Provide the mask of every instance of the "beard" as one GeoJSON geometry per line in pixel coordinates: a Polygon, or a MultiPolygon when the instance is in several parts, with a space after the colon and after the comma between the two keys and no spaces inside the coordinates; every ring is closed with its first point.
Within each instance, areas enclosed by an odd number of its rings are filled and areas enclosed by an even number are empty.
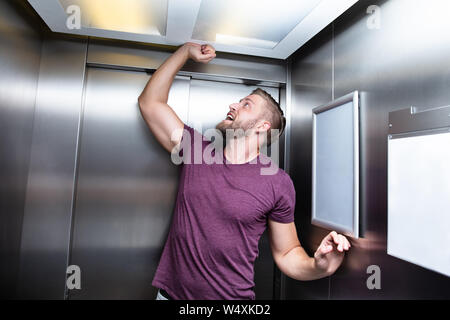
{"type": "Polygon", "coordinates": [[[248,120],[244,122],[236,121],[231,121],[223,120],[214,127],[221,132],[223,137],[224,145],[226,144],[226,136],[227,130],[232,132],[232,138],[239,138],[249,136],[253,133],[253,128],[257,125],[257,120],[248,120]]]}
{"type": "Polygon", "coordinates": [[[246,136],[250,136],[254,130],[251,130],[257,125],[257,120],[249,120],[242,122],[238,120],[231,121],[223,120],[216,125],[216,130],[220,131],[222,135],[222,148],[225,148],[227,144],[235,139],[245,138],[246,136]],[[228,136],[226,135],[228,130],[228,136]]]}

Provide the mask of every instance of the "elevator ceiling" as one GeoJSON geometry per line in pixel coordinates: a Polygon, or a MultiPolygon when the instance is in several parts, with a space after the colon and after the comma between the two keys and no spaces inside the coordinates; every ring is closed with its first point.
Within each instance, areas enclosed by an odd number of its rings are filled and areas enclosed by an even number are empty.
{"type": "Polygon", "coordinates": [[[201,43],[210,43],[219,51],[281,59],[285,59],[359,0],[234,0],[45,0],[27,0],[33,7],[53,32],[141,42],[177,46],[189,41],[201,43]]]}

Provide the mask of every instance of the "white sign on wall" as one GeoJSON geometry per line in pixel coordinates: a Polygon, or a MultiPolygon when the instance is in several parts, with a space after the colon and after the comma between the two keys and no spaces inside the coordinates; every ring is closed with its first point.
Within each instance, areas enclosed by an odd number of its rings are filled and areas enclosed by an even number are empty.
{"type": "Polygon", "coordinates": [[[387,248],[388,254],[437,272],[450,276],[450,131],[438,132],[420,132],[408,136],[402,135],[390,137],[388,141],[388,243],[387,248]]]}

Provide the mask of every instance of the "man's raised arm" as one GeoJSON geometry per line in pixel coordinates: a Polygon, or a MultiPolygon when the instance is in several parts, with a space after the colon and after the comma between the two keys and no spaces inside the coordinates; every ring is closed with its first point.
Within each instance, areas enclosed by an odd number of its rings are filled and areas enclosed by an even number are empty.
{"type": "Polygon", "coordinates": [[[158,68],[152,76],[138,99],[141,112],[144,119],[152,132],[160,144],[169,152],[181,141],[181,135],[174,141],[171,140],[172,132],[177,129],[183,129],[184,125],[181,120],[167,103],[170,88],[177,73],[183,66],[189,58],[197,62],[206,63],[210,61],[216,56],[214,48],[209,45],[203,45],[192,43],[187,43],[182,46],[158,68]]]}

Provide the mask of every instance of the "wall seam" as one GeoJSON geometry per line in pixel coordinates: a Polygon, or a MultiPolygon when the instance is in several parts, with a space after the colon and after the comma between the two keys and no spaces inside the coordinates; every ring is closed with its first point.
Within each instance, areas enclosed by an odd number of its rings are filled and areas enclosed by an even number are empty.
{"type": "MultiPolygon", "coordinates": [[[[331,83],[331,93],[332,99],[330,100],[335,100],[335,26],[333,21],[332,23],[332,28],[331,33],[332,31],[331,37],[332,35],[331,43],[332,47],[331,62],[331,78],[332,76],[331,83]]],[[[328,279],[328,300],[331,300],[331,280],[332,276],[330,275],[328,279]]]]}
{"type": "MultiPolygon", "coordinates": [[[[89,46],[89,36],[86,42],[85,60],[83,79],[83,86],[81,99],[80,104],[80,109],[78,121],[77,138],[75,150],[75,154],[74,173],[73,178],[72,193],[70,218],[69,237],[67,260],[66,267],[66,271],[71,263],[72,257],[73,238],[74,228],[74,216],[76,208],[76,199],[77,193],[78,177],[80,154],[80,149],[82,126],[84,116],[85,96],[86,92],[87,76],[87,61],[89,46]]],[[[69,291],[67,287],[67,271],[66,274],[66,278],[64,290],[64,300],[69,300],[69,291]]]]}
{"type": "Polygon", "coordinates": [[[331,38],[332,46],[332,51],[331,64],[332,80],[331,91],[332,89],[331,95],[332,93],[332,100],[336,99],[335,98],[335,40],[334,21],[332,24],[332,40],[331,38]]]}
{"type": "MultiPolygon", "coordinates": [[[[286,124],[285,132],[284,151],[284,171],[290,176],[290,153],[291,129],[292,91],[292,73],[291,75],[292,67],[292,61],[289,57],[286,64],[286,108],[285,112],[286,124]]],[[[280,271],[280,295],[279,300],[286,300],[286,275],[280,271]]]]}

